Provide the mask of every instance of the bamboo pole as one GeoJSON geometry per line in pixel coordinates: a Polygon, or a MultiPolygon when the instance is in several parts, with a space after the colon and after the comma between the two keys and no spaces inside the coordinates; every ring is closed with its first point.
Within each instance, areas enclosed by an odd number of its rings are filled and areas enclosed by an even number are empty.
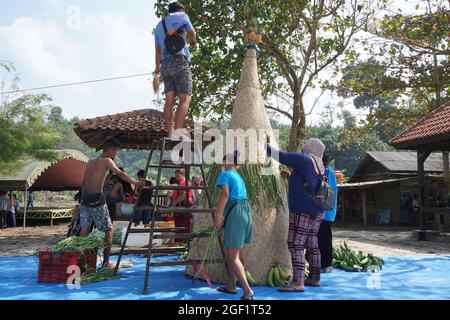
{"type": "Polygon", "coordinates": [[[364,188],[361,189],[362,193],[362,207],[363,225],[365,227],[367,227],[367,211],[366,196],[366,192],[364,188]]]}
{"type": "Polygon", "coordinates": [[[23,229],[27,228],[26,227],[26,221],[27,207],[28,191],[28,185],[26,182],[25,187],[24,204],[23,221],[23,229]]]}

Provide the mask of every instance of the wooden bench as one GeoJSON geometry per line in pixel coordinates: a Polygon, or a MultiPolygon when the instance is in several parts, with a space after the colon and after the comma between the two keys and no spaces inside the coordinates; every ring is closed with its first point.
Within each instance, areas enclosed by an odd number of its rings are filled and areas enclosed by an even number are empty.
{"type": "MultiPolygon", "coordinates": [[[[28,220],[50,220],[51,227],[53,225],[53,220],[58,219],[68,219],[72,218],[72,212],[73,208],[38,208],[36,209],[27,209],[26,218],[28,220]]],[[[19,211],[21,212],[16,213],[16,219],[23,219],[23,211],[19,211]]]]}

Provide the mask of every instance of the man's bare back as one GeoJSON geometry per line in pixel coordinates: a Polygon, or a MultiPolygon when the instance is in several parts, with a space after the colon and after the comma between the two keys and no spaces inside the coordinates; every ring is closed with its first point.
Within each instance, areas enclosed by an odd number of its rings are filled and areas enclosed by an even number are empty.
{"type": "Polygon", "coordinates": [[[132,184],[138,183],[119,169],[111,158],[101,157],[89,160],[86,169],[83,184],[83,194],[98,194],[103,192],[104,183],[107,175],[110,170],[120,178],[132,184]]]}

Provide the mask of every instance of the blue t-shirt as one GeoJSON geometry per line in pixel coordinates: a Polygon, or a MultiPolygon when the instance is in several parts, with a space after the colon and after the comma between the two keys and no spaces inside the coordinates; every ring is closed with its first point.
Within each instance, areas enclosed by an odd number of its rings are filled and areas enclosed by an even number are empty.
{"type": "Polygon", "coordinates": [[[307,153],[297,152],[293,152],[291,153],[279,151],[273,148],[272,149],[268,148],[268,154],[269,156],[277,152],[279,156],[279,159],[277,159],[280,163],[292,168],[294,168],[289,180],[289,194],[288,199],[289,209],[291,213],[297,214],[301,213],[305,214],[314,215],[324,213],[324,210],[316,206],[311,196],[304,185],[304,178],[314,190],[317,190],[322,179],[322,177],[317,175],[314,170],[311,158],[307,153]]]}
{"type": "Polygon", "coordinates": [[[327,177],[327,183],[333,188],[334,192],[334,209],[329,211],[326,211],[325,214],[324,220],[327,221],[334,222],[335,220],[337,209],[338,191],[336,178],[334,170],[331,166],[327,166],[325,169],[325,174],[327,177]]]}
{"type": "Polygon", "coordinates": [[[218,179],[217,184],[218,187],[222,187],[224,185],[228,186],[229,192],[229,197],[228,202],[247,200],[247,195],[245,183],[242,178],[237,171],[233,170],[228,170],[223,172],[222,172],[218,179]]]}
{"type": "MultiPolygon", "coordinates": [[[[170,15],[165,18],[167,29],[168,31],[175,30],[182,28],[183,33],[193,30],[193,27],[187,14],[182,12],[168,14],[170,15]]],[[[155,44],[157,47],[162,48],[162,60],[164,60],[171,55],[166,49],[164,43],[166,36],[163,25],[161,20],[155,28],[155,44]]],[[[181,52],[176,54],[183,54],[191,63],[191,55],[187,44],[181,52]]]]}

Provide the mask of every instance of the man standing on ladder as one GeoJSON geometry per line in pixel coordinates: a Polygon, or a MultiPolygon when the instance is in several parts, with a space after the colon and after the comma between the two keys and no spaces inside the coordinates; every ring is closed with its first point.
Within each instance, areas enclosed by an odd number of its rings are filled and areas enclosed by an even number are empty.
{"type": "Polygon", "coordinates": [[[164,81],[165,103],[164,112],[168,136],[172,139],[175,130],[184,128],[184,123],[188,112],[192,94],[192,86],[191,55],[188,47],[183,38],[184,34],[188,32],[191,48],[195,49],[197,44],[196,39],[196,33],[192,25],[188,16],[185,12],[185,8],[181,3],[176,2],[169,4],[169,15],[162,20],[156,27],[155,32],[155,39],[156,57],[155,62],[156,68],[154,73],[159,76],[160,72],[164,81]],[[173,110],[177,96],[179,99],[179,105],[175,117],[175,129],[173,125],[173,110]]]}

